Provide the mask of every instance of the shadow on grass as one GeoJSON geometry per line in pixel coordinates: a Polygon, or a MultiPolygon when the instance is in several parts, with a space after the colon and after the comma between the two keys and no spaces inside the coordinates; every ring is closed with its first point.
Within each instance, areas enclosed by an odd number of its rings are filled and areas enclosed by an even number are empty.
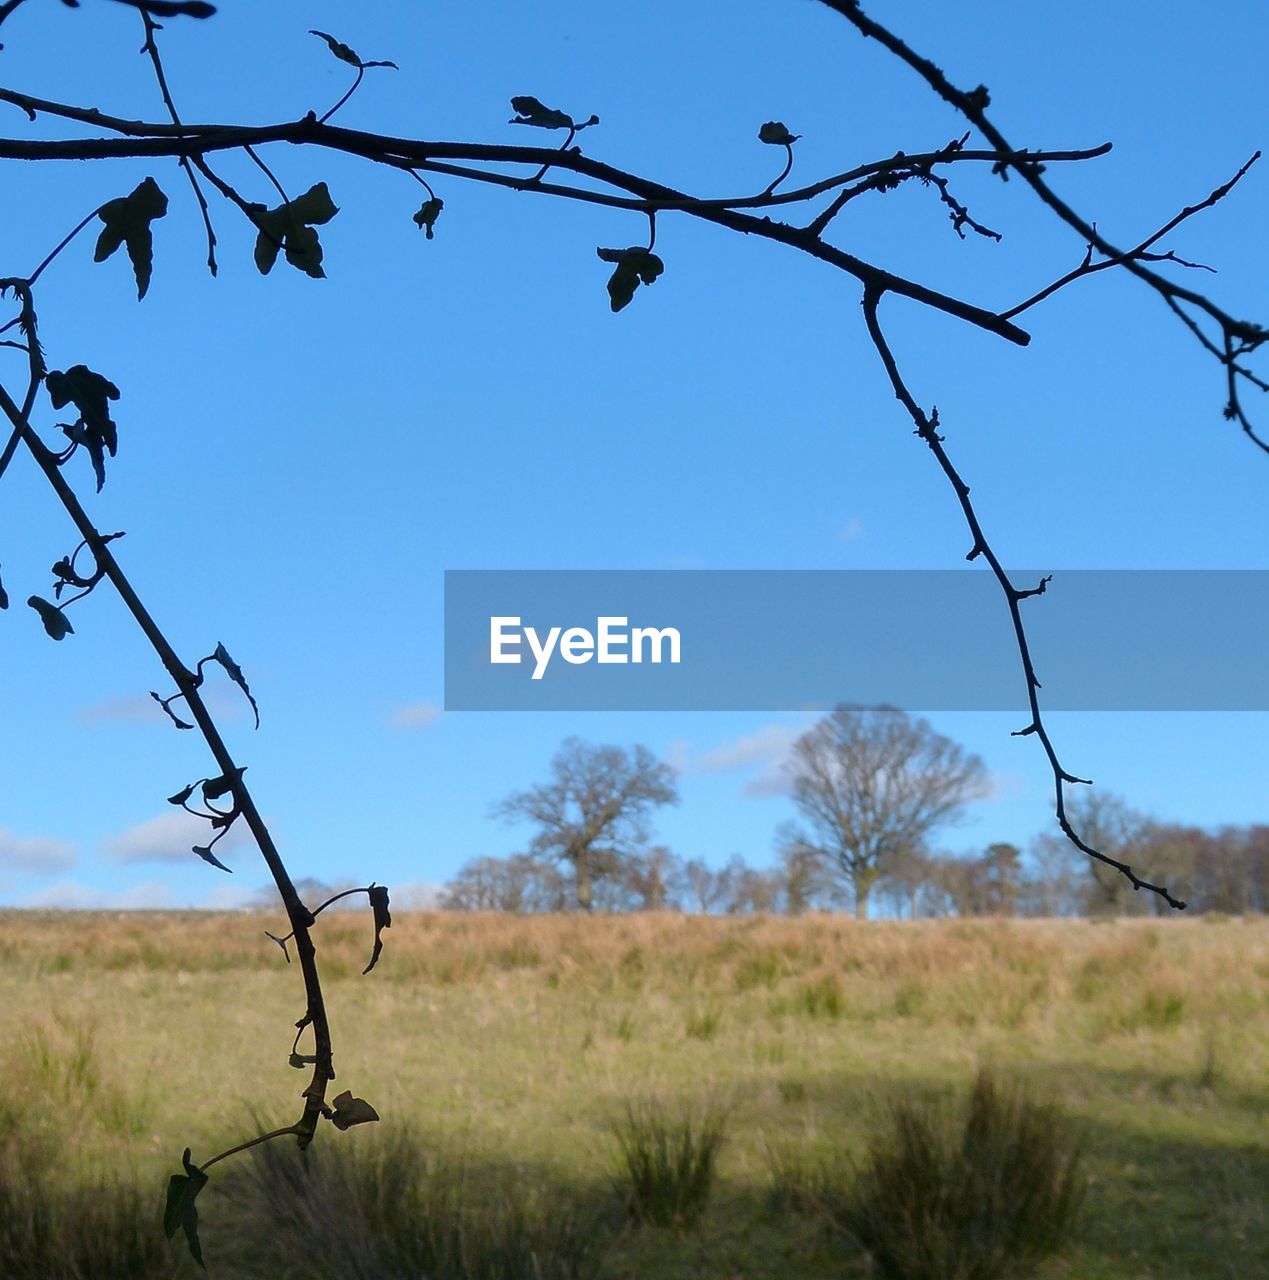
{"type": "Polygon", "coordinates": [[[7,1280],[171,1280],[174,1276],[196,1274],[192,1263],[175,1260],[163,1235],[158,1189],[151,1195],[125,1175],[82,1177],[66,1171],[73,1158],[63,1158],[54,1145],[26,1133],[12,1111],[0,1109],[0,1275],[7,1280]]]}
{"type": "Polygon", "coordinates": [[[303,1153],[290,1143],[275,1142],[259,1148],[224,1180],[218,1256],[231,1274],[244,1280],[273,1280],[282,1275],[304,1276],[305,1280],[394,1280],[398,1277],[425,1277],[429,1280],[597,1280],[605,1246],[621,1222],[610,1195],[569,1193],[554,1187],[539,1171],[517,1166],[476,1163],[404,1126],[342,1137],[333,1134],[303,1153]]]}
{"type": "MultiPolygon", "coordinates": [[[[1042,1096],[1060,1090],[1067,1098],[1114,1098],[1114,1114],[1097,1101],[1087,1101],[1075,1118],[1080,1134],[1087,1193],[1063,1258],[1039,1273],[1074,1280],[1117,1280],[1148,1276],[1152,1280],[1238,1280],[1263,1273],[1269,1244],[1269,1098],[1253,1091],[1206,1087],[1186,1077],[1050,1062],[1028,1065],[1024,1074],[1042,1096]],[[1201,1136],[1204,1125],[1213,1131],[1210,1139],[1201,1136]]],[[[816,1202],[815,1186],[842,1175],[842,1166],[862,1154],[861,1134],[873,1129],[855,1110],[870,1093],[869,1082],[855,1076],[836,1077],[826,1073],[792,1078],[798,1113],[814,1113],[818,1135],[813,1151],[775,1144],[769,1151],[772,1179],[768,1202],[772,1212],[805,1222],[823,1222],[826,1216],[816,1202]],[[836,1131],[844,1135],[839,1147],[833,1142],[836,1131]]],[[[927,1101],[948,1095],[944,1081],[922,1080],[905,1083],[904,1094],[927,1101]]]]}
{"type": "MultiPolygon", "coordinates": [[[[589,1153],[569,1180],[544,1168],[476,1159],[395,1125],[345,1135],[325,1134],[305,1157],[283,1141],[224,1170],[200,1202],[210,1273],[217,1280],[328,1280],[521,1280],[690,1280],[741,1275],[746,1280],[863,1280],[870,1272],[861,1250],[808,1204],[775,1205],[761,1176],[739,1183],[723,1169],[709,1205],[691,1230],[631,1226],[612,1194],[611,1170],[589,1153]]],[[[1066,1255],[1039,1274],[1065,1280],[1231,1280],[1261,1274],[1269,1250],[1269,1143],[1264,1139],[1264,1102],[1236,1113],[1247,1129],[1245,1141],[1194,1137],[1203,1114],[1182,1115],[1169,1129],[1167,1106],[1133,1111],[1134,1075],[1082,1069],[1074,1079],[1124,1100],[1119,1116],[1080,1119],[1088,1191],[1066,1255]]],[[[10,1117],[0,1129],[0,1275],[7,1280],[166,1280],[200,1274],[161,1233],[162,1186],[77,1178],[71,1157],[25,1138],[10,1117]]],[[[870,1080],[807,1076],[797,1106],[820,1111],[819,1146],[831,1149],[836,1132],[845,1158],[864,1154],[856,1103],[877,1092],[870,1080]]],[[[945,1083],[923,1080],[904,1089],[911,1096],[947,1094],[945,1083]]],[[[1062,1078],[1048,1065],[1026,1075],[1036,1081],[1062,1078]]]]}

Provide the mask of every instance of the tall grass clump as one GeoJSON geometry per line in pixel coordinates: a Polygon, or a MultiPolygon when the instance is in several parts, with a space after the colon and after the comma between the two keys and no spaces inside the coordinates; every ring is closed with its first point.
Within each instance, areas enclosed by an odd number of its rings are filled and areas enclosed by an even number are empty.
{"type": "Polygon", "coordinates": [[[506,1171],[477,1170],[427,1147],[417,1134],[401,1129],[368,1142],[298,1150],[275,1142],[255,1149],[251,1164],[232,1193],[239,1219],[234,1274],[253,1280],[295,1275],[308,1280],[384,1280],[388,1277],[425,1277],[429,1280],[593,1280],[598,1268],[604,1232],[598,1207],[563,1198],[506,1171]]]}
{"type": "Polygon", "coordinates": [[[1005,1085],[987,1072],[978,1073],[964,1116],[957,1116],[947,1106],[902,1099],[891,1104],[886,1129],[873,1142],[863,1168],[830,1213],[869,1252],[878,1273],[887,1280],[1012,1280],[1029,1275],[1067,1240],[1085,1188],[1079,1168],[1078,1138],[1056,1108],[1030,1100],[1018,1087],[1005,1085]]]}
{"type": "Polygon", "coordinates": [[[627,1102],[624,1117],[612,1124],[618,1147],[617,1188],[631,1216],[640,1222],[661,1226],[689,1227],[699,1219],[709,1200],[715,1177],[717,1158],[725,1140],[727,1113],[722,1107],[711,1103],[698,1112],[686,1109],[671,1117],[664,1103],[646,1099],[639,1103],[627,1102]]]}
{"type": "Polygon", "coordinates": [[[767,1207],[769,1214],[775,1217],[786,1214],[831,1215],[831,1207],[840,1201],[849,1173],[839,1160],[811,1153],[798,1145],[775,1145],[766,1140],[765,1153],[770,1179],[767,1191],[767,1207]]]}

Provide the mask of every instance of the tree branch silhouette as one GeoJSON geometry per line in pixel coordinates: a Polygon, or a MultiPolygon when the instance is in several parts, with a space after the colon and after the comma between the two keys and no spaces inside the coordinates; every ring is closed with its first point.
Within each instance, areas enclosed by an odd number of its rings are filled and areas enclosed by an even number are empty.
{"type": "MultiPolygon", "coordinates": [[[[352,156],[404,172],[425,188],[430,199],[413,219],[431,236],[443,203],[423,174],[633,213],[648,220],[648,247],[598,250],[616,268],[608,285],[613,309],[618,311],[665,267],[654,251],[658,216],[677,214],[784,245],[848,276],[862,287],[864,326],[895,394],[954,491],[972,538],[967,560],[984,559],[1005,595],[1027,693],[1031,721],[1016,733],[1038,738],[1053,773],[1056,823],[1074,847],[1180,910],[1185,903],[1083,840],[1068,818],[1064,787],[1085,782],[1063,767],[1044,721],[1021,604],[1045,591],[1047,580],[1026,589],[1013,584],[979,521],[968,485],[948,456],[936,408],[926,413],[909,389],[881,325],[879,307],[886,295],[902,298],[1019,346],[1031,340],[1016,320],[1077,280],[1120,267],[1151,289],[1224,370],[1225,415],[1266,453],[1269,441],[1257,432],[1240,399],[1247,387],[1269,391],[1269,382],[1247,364],[1269,337],[1264,326],[1236,318],[1204,294],[1155,270],[1164,265],[1203,269],[1158,245],[1164,236],[1233,192],[1259,153],[1199,203],[1188,206],[1130,250],[1119,249],[1051,188],[1046,166],[1089,162],[1110,152],[1110,143],[1086,149],[1017,149],[989,119],[990,93],[981,85],[969,92],[956,88],[937,66],[864,13],[857,0],[820,1],[912,69],[936,95],[963,115],[989,145],[971,149],[969,133],[933,150],[882,157],[788,189],[797,137],[776,120],[760,126],[758,141],[786,148],[784,169],[763,189],[728,197],[698,196],[584,154],[576,139],[599,119],[579,121],[530,97],[512,97],[513,125],[565,131],[561,147],[415,139],[337,126],[329,119],[362,86],[366,69],[394,64],[366,62],[334,37],[317,31],[335,57],[356,69],[352,86],[325,114],[262,125],[186,123],[177,110],[157,43],[158,17],[208,17],[212,5],[151,0],[117,0],[139,11],[148,57],[169,121],[140,121],[3,88],[0,99],[36,123],[45,115],[97,131],[79,139],[0,138],[0,159],[40,162],[171,158],[185,174],[203,221],[211,275],[217,272],[217,239],[201,179],[245,218],[257,235],[256,262],[266,275],[282,251],[291,265],[320,277],[321,250],[316,229],[337,213],[323,182],[294,198],[260,152],[273,145],[352,156]],[[999,239],[951,190],[945,169],[985,165],[1005,181],[1014,173],[1088,247],[1081,263],[1006,310],[958,297],[859,257],[827,238],[852,200],[914,183],[935,189],[956,234],[999,239]],[[249,197],[212,169],[211,158],[236,151],[250,159],[282,202],[273,210],[249,197]]],[[[50,374],[39,342],[33,288],[95,218],[107,225],[96,248],[99,260],[126,242],[142,296],[151,272],[149,221],[166,213],[166,199],[149,178],[135,193],[87,213],[28,276],[0,279],[0,296],[14,295],[18,313],[0,328],[27,357],[28,383],[20,399],[0,385],[0,409],[10,428],[0,458],[0,479],[20,445],[28,451],[77,530],[95,565],[92,573],[78,571],[72,555],[54,566],[56,597],[65,584],[86,593],[105,580],[115,589],[176,687],[176,693],[156,699],[179,728],[192,727],[171,712],[171,702],[183,699],[221,774],[202,781],[206,817],[221,836],[239,816],[245,821],[277,886],[292,931],[278,945],[295,944],[307,997],[291,1052],[291,1065],[313,1067],[297,1122],[239,1144],[176,1175],[169,1190],[168,1232],[189,1224],[206,1169],[235,1153],[286,1134],[307,1146],[323,1116],[340,1128],[378,1117],[367,1104],[346,1094],[327,1105],[327,1087],[334,1078],[331,1036],[311,934],[318,915],[340,897],[365,892],[375,913],[374,966],[389,919],[387,890],[375,884],[341,893],[311,911],[301,900],[237,765],[201,697],[204,664],[219,661],[250,698],[245,680],[222,647],[191,669],[181,661],[128,579],[106,536],[95,527],[62,470],[80,448],[90,453],[100,488],[115,429],[104,404],[118,395],[111,383],[81,366],[50,374]],[[80,414],[61,453],[49,448],[31,422],[39,389],[68,382],[77,370],[80,414]],[[312,1028],[313,1054],[299,1055],[300,1038],[312,1028]],[[84,400],[87,377],[101,405],[84,400]],[[227,796],[228,810],[210,803],[227,796]]],[[[31,601],[54,639],[70,633],[66,605],[31,601]]],[[[11,17],[24,0],[3,0],[0,23],[11,17]]],[[[171,800],[187,808],[193,786],[171,800]]],[[[209,845],[194,851],[218,865],[209,845]]]]}
{"type": "MultiPolygon", "coordinates": [[[[1259,348],[1269,337],[1269,328],[1235,317],[1202,294],[1163,276],[1146,264],[1150,259],[1117,248],[1099,233],[1094,225],[1063,200],[1042,177],[1042,169],[1034,163],[1010,159],[1001,163],[1001,177],[1015,171],[1056,215],[1102,255],[1146,283],[1185,324],[1202,346],[1226,368],[1228,394],[1225,417],[1236,422],[1257,447],[1269,453],[1269,442],[1256,432],[1241,406],[1237,385],[1240,378],[1261,390],[1269,390],[1265,383],[1237,363],[1238,358],[1259,348]],[[1187,306],[1203,314],[1216,325],[1220,338],[1214,342],[1185,310],[1187,306]]],[[[917,52],[887,28],[866,16],[858,0],[819,0],[848,21],[865,37],[873,39],[915,71],[938,96],[965,116],[1002,155],[1014,151],[986,113],[990,103],[989,90],[981,84],[969,92],[956,88],[937,65],[917,52]]],[[[1259,155],[1259,151],[1237,176],[1196,209],[1210,207],[1227,193],[1259,155]]],[[[1174,223],[1190,215],[1183,210],[1174,223]]]]}

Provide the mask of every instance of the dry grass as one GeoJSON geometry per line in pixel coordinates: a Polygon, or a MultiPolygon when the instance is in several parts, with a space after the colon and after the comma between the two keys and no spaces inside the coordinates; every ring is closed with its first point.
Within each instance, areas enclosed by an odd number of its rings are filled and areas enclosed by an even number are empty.
{"type": "MultiPolygon", "coordinates": [[[[1097,1186],[1062,1274],[1069,1280],[1151,1275],[1161,1280],[1253,1274],[1269,1247],[1263,1185],[1269,1178],[1269,1149],[1263,1130],[1269,1045],[1269,929],[1264,921],[860,923],[846,918],[512,917],[396,913],[379,969],[362,979],[373,933],[367,915],[330,912],[317,934],[332,1015],[340,1084],[375,1103],[385,1138],[406,1122],[423,1134],[425,1149],[460,1153],[465,1169],[501,1171],[568,1206],[590,1203],[609,1183],[612,1117],[630,1100],[654,1095],[688,1109],[720,1095],[734,1101],[710,1203],[690,1234],[628,1229],[611,1241],[604,1277],[724,1275],[838,1277],[863,1264],[792,1215],[769,1212],[770,1149],[814,1167],[845,1147],[862,1153],[873,1131],[867,1119],[876,1097],[964,1089],[982,1061],[1055,1100],[1087,1127],[1087,1167],[1097,1186]]],[[[200,1159],[251,1132],[249,1106],[270,1121],[294,1117],[299,1077],[285,1066],[294,1021],[303,1011],[299,976],[264,935],[276,914],[0,913],[0,1059],[9,1107],[57,1155],[57,1176],[69,1186],[117,1174],[161,1203],[163,1182],[188,1142],[200,1159]]],[[[201,1199],[209,1261],[235,1229],[236,1202],[217,1175],[201,1199]]],[[[320,1136],[354,1151],[367,1134],[320,1136]]]]}

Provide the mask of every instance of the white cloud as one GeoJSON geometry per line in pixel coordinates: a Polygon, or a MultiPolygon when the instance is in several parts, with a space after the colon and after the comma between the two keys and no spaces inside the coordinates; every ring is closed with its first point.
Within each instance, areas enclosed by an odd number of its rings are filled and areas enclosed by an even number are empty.
{"type": "MultiPolygon", "coordinates": [[[[75,723],[92,726],[110,723],[171,725],[171,721],[157,701],[147,694],[134,694],[111,699],[79,708],[74,715],[75,723]]],[[[244,714],[241,701],[217,690],[205,690],[203,700],[208,709],[218,720],[237,719],[244,714]]],[[[176,716],[186,721],[190,718],[180,698],[171,704],[176,716]]]]}
{"type": "Polygon", "coordinates": [[[785,759],[792,744],[802,731],[788,724],[772,723],[735,739],[727,741],[705,752],[688,763],[687,771],[696,774],[719,774],[744,770],[757,765],[770,766],[779,764],[785,759]]]}
{"type": "Polygon", "coordinates": [[[108,700],[80,708],[75,712],[74,719],[76,723],[90,725],[112,722],[135,723],[158,723],[167,719],[159,705],[153,698],[141,695],[132,695],[108,700]]]}
{"type": "Polygon", "coordinates": [[[393,710],[388,720],[393,728],[409,730],[422,728],[439,720],[443,713],[430,699],[403,705],[393,710]]]}
{"type": "Polygon", "coordinates": [[[804,727],[780,722],[765,725],[747,734],[728,740],[694,755],[690,743],[679,741],[672,743],[667,754],[678,769],[688,776],[721,775],[736,773],[750,773],[741,790],[744,796],[759,798],[789,794],[791,783],[783,767],[793,743],[804,731],[804,727]]]}
{"type": "MultiPolygon", "coordinates": [[[[194,845],[208,845],[215,832],[207,821],[180,809],[174,809],[129,828],[104,842],[103,852],[107,859],[121,863],[149,861],[185,862],[193,857],[191,850],[194,845]]],[[[215,856],[227,861],[222,855],[249,843],[250,839],[244,824],[239,820],[214,847],[215,856]]]]}
{"type": "Polygon", "coordinates": [[[762,772],[747,781],[742,788],[742,794],[749,797],[760,798],[790,795],[793,789],[792,777],[777,763],[765,767],[762,772]]]}
{"type": "Polygon", "coordinates": [[[0,868],[29,875],[68,870],[76,861],[76,845],[49,837],[21,837],[8,829],[0,828],[0,868]]]}
{"type": "Polygon", "coordinates": [[[94,889],[74,881],[63,881],[17,900],[17,905],[30,908],[71,909],[159,909],[171,906],[171,895],[167,886],[153,883],[136,885],[116,891],[94,889]]]}

